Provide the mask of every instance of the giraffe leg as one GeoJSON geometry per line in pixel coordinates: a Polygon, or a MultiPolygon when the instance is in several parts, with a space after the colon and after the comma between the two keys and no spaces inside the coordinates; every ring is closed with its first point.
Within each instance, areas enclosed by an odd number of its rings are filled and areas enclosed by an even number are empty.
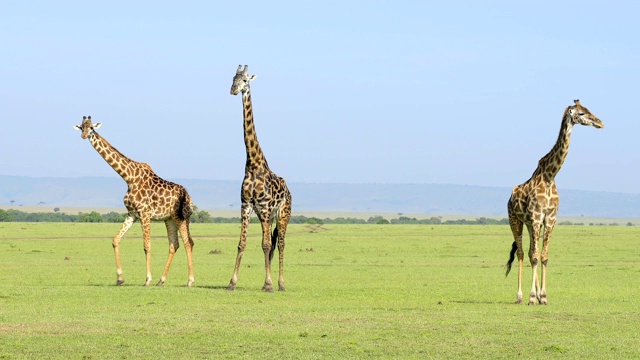
{"type": "Polygon", "coordinates": [[[268,213],[262,216],[263,220],[261,221],[263,238],[262,243],[262,247],[264,252],[265,260],[265,282],[263,286],[262,290],[266,292],[273,292],[272,282],[271,275],[271,270],[272,244],[271,234],[270,230],[271,226],[271,222],[268,213]]]}
{"type": "Polygon", "coordinates": [[[135,218],[128,214],[124,221],[120,230],[116,235],[113,240],[112,244],[114,251],[115,258],[116,264],[117,280],[116,285],[120,285],[124,283],[122,268],[121,264],[119,248],[119,244],[121,239],[131,227],[135,220],[135,218]]]}
{"type": "Polygon", "coordinates": [[[523,271],[523,265],[524,253],[522,249],[518,249],[518,265],[519,269],[518,274],[518,287],[517,298],[516,303],[521,305],[523,297],[522,286],[523,275],[522,277],[523,271]]]}
{"type": "Polygon", "coordinates": [[[531,305],[537,304],[538,297],[540,286],[537,269],[539,260],[539,253],[538,244],[541,225],[542,224],[536,223],[532,225],[528,225],[528,228],[530,236],[530,243],[529,256],[532,268],[532,285],[528,304],[531,305]]]}
{"type": "Polygon", "coordinates": [[[143,286],[149,286],[152,280],[151,259],[151,236],[150,229],[151,225],[150,214],[145,214],[141,217],[141,221],[143,233],[143,242],[144,250],[146,258],[146,263],[147,273],[146,280],[143,286]]]}
{"type": "Polygon", "coordinates": [[[238,251],[234,271],[232,278],[226,290],[234,290],[237,283],[239,269],[242,257],[246,247],[246,242],[248,227],[252,210],[252,206],[248,203],[243,203],[241,211],[242,220],[240,240],[238,246],[238,251]]]}
{"type": "MultiPolygon", "coordinates": [[[[518,260],[518,287],[516,304],[520,304],[522,301],[522,272],[523,258],[524,254],[522,248],[522,243],[523,223],[509,211],[509,222],[511,230],[513,235],[516,248],[516,252],[518,260]]],[[[512,256],[507,264],[507,276],[511,268],[511,261],[513,260],[512,256]]],[[[510,255],[513,256],[513,253],[510,255]]]]}
{"type": "Polygon", "coordinates": [[[165,220],[165,224],[169,241],[169,252],[167,260],[162,277],[156,285],[160,286],[164,284],[168,275],[169,269],[173,258],[179,246],[177,228],[176,222],[172,219],[165,220]]]}
{"type": "MultiPolygon", "coordinates": [[[[279,287],[279,291],[285,291],[284,280],[284,255],[285,241],[285,237],[287,226],[287,222],[281,222],[277,227],[278,235],[277,239],[277,243],[279,255],[279,276],[278,281],[279,287]]],[[[275,243],[271,245],[275,247],[275,243]]]]}
{"type": "MultiPolygon", "coordinates": [[[[279,285],[279,291],[285,291],[284,280],[284,260],[285,238],[288,223],[290,219],[290,205],[281,210],[278,217],[277,234],[277,243],[279,255],[279,277],[278,281],[279,285]]],[[[273,243],[272,246],[276,246],[273,243]]]]}
{"type": "Polygon", "coordinates": [[[188,266],[188,280],[187,287],[191,287],[195,281],[194,276],[193,264],[192,259],[192,252],[194,243],[190,234],[189,225],[189,220],[187,219],[180,223],[179,227],[180,233],[184,243],[187,256],[188,266]]]}
{"type": "Polygon", "coordinates": [[[550,219],[548,219],[545,225],[545,232],[543,240],[541,258],[542,269],[541,274],[541,286],[540,290],[539,299],[540,303],[547,306],[546,281],[547,272],[548,256],[548,249],[550,237],[555,225],[556,220],[555,216],[550,219]]]}

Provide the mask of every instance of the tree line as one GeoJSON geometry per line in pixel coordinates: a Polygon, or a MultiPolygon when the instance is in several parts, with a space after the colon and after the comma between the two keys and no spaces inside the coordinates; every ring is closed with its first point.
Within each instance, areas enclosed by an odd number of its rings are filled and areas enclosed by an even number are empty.
{"type": "MultiPolygon", "coordinates": [[[[328,218],[307,217],[302,215],[292,216],[290,224],[315,224],[319,225],[328,224],[413,224],[436,225],[440,224],[449,225],[508,225],[508,218],[498,220],[484,217],[480,217],[473,220],[462,219],[454,220],[443,220],[439,217],[432,217],[428,219],[417,219],[404,216],[400,216],[390,220],[378,215],[370,217],[366,220],[359,218],[346,217],[328,218]]],[[[122,223],[126,217],[125,213],[110,212],[105,214],[101,214],[95,211],[87,213],[69,214],[64,213],[55,208],[53,212],[40,212],[30,213],[12,209],[6,210],[0,209],[0,222],[79,222],[102,223],[122,223]]],[[[190,223],[240,223],[241,217],[213,217],[208,211],[199,211],[196,207],[190,219],[190,223]]],[[[588,226],[618,226],[618,223],[589,223],[588,226]]],[[[570,221],[558,222],[558,225],[586,225],[583,223],[574,223],[570,221]]],[[[251,222],[258,223],[257,217],[252,217],[251,222]]],[[[625,226],[635,226],[630,221],[625,226]]]]}
{"type": "MultiPolygon", "coordinates": [[[[301,215],[291,217],[290,224],[297,224],[416,224],[435,225],[439,224],[484,225],[509,224],[507,219],[498,220],[482,217],[472,220],[461,219],[457,220],[443,220],[437,216],[426,219],[419,219],[402,216],[388,220],[381,216],[371,216],[367,220],[359,218],[347,217],[328,218],[308,217],[301,215]]],[[[114,212],[103,214],[94,211],[86,213],[81,212],[77,214],[67,214],[55,208],[53,212],[26,212],[12,209],[6,210],[0,209],[0,222],[77,222],[100,223],[122,223],[127,214],[114,212]]],[[[196,208],[190,219],[190,223],[240,223],[241,217],[215,217],[205,210],[200,211],[196,208]]],[[[252,217],[251,222],[258,222],[258,218],[252,217]]]]}

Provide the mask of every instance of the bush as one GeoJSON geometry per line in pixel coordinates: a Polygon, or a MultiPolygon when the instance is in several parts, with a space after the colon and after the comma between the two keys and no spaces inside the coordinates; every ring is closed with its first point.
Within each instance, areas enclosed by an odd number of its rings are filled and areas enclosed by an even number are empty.
{"type": "Polygon", "coordinates": [[[312,218],[307,218],[306,222],[304,223],[308,224],[312,224],[323,225],[324,223],[321,219],[314,217],[310,217],[312,218]]]}
{"type": "Polygon", "coordinates": [[[78,218],[78,222],[93,222],[91,223],[103,222],[103,219],[101,215],[95,211],[90,212],[92,213],[80,213],[78,218]]]}
{"type": "Polygon", "coordinates": [[[12,221],[12,217],[10,213],[2,209],[0,209],[0,222],[10,222],[12,221]]]}
{"type": "Polygon", "coordinates": [[[126,214],[121,214],[114,212],[110,212],[101,216],[104,222],[115,223],[119,223],[124,222],[125,218],[126,218],[126,214]]]}

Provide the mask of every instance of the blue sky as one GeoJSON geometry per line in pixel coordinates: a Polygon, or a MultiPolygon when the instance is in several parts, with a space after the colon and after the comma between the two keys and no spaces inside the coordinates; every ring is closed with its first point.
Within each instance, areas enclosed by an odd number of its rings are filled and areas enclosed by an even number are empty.
{"type": "Polygon", "coordinates": [[[526,181],[557,138],[563,110],[577,98],[606,124],[604,129],[575,127],[569,155],[557,178],[558,188],[639,193],[639,122],[634,110],[640,77],[639,6],[633,2],[570,1],[341,1],[311,2],[189,2],[138,1],[134,2],[3,2],[0,14],[0,122],[0,174],[45,177],[118,176],[73,128],[86,114],[104,125],[98,131],[128,157],[149,163],[160,176],[169,179],[216,179],[241,181],[244,171],[241,98],[228,93],[238,64],[247,64],[257,79],[251,83],[258,138],[272,169],[290,182],[391,183],[431,183],[510,187],[526,181]]]}

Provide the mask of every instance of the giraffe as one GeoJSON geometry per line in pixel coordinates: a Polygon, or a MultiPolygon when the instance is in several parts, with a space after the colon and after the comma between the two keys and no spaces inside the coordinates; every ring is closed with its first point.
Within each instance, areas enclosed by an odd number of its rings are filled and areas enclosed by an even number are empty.
{"type": "Polygon", "coordinates": [[[581,105],[579,100],[574,100],[574,105],[566,107],[563,115],[562,123],[557,141],[551,151],[539,160],[538,166],[528,181],[514,187],[508,203],[508,215],[510,227],[513,234],[514,240],[507,265],[506,276],[510,271],[514,256],[517,252],[519,269],[518,280],[517,304],[522,302],[523,247],[522,243],[523,225],[527,226],[530,239],[529,257],[533,271],[532,286],[529,298],[529,306],[538,303],[547,305],[546,280],[546,269],[548,261],[548,249],[550,237],[555,225],[559,202],[559,198],[554,178],[561,168],[567,156],[573,126],[577,124],[599,128],[604,128],[603,122],[585,107],[581,105]],[[538,245],[543,225],[544,231],[541,253],[538,245]],[[538,276],[537,266],[540,261],[541,265],[541,280],[538,276]]]}
{"type": "Polygon", "coordinates": [[[283,272],[283,265],[286,229],[291,216],[291,195],[287,187],[285,180],[271,171],[257,139],[253,116],[251,94],[249,82],[255,79],[256,75],[248,76],[248,66],[239,65],[230,90],[232,95],[242,94],[244,121],[244,137],[247,158],[245,168],[245,175],[241,189],[241,212],[242,224],[237,256],[233,275],[227,289],[234,290],[238,279],[238,273],[242,257],[246,247],[247,231],[252,211],[255,210],[262,227],[262,247],[264,252],[266,276],[262,291],[273,292],[271,276],[271,262],[273,258],[276,239],[279,253],[279,276],[278,283],[280,291],[285,291],[283,272]],[[276,227],[271,235],[271,223],[276,220],[276,227]]]}
{"type": "Polygon", "coordinates": [[[189,220],[193,210],[191,198],[183,186],[165,180],[156,175],[148,164],[134,161],[125,156],[95,131],[102,123],[92,123],[91,116],[84,116],[81,124],[73,127],[82,131],[81,139],[89,139],[92,145],[110,166],[121,176],[128,186],[128,190],[124,197],[124,203],[128,211],[127,215],[120,230],[114,238],[112,244],[115,254],[117,278],[116,285],[121,285],[124,281],[120,258],[119,245],[121,239],[136,220],[140,220],[143,229],[144,249],[146,256],[147,275],[144,285],[149,286],[152,280],[151,267],[151,247],[150,225],[152,220],[163,220],[166,226],[169,242],[169,253],[163,274],[157,285],[162,285],[166,280],[171,263],[175,253],[179,247],[178,230],[184,242],[188,263],[188,288],[194,283],[192,259],[192,249],[194,244],[189,231],[189,220]]]}

